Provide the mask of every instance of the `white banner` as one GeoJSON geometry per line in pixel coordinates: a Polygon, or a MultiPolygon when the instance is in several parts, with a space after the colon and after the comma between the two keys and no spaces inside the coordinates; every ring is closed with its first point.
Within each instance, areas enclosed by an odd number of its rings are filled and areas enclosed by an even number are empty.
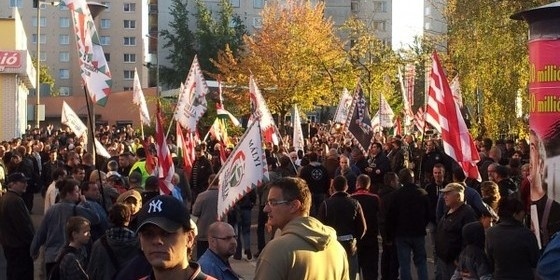
{"type": "Polygon", "coordinates": [[[206,95],[208,92],[208,87],[201,70],[196,56],[195,56],[184,85],[181,86],[181,91],[177,103],[176,109],[174,113],[174,119],[180,123],[182,127],[186,129],[190,133],[195,133],[197,129],[197,123],[206,111],[207,107],[206,95]]]}
{"type": "Polygon", "coordinates": [[[335,113],[335,116],[333,120],[335,123],[339,123],[343,125],[345,124],[348,117],[349,111],[352,104],[353,97],[349,93],[348,91],[345,87],[340,98],[339,104],[335,113]]]}
{"type": "Polygon", "coordinates": [[[262,143],[261,132],[258,122],[253,122],[243,136],[240,142],[233,151],[217,174],[219,182],[218,203],[217,213],[218,215],[218,220],[222,220],[230,209],[234,206],[237,201],[249,192],[263,184],[263,180],[268,180],[268,172],[267,165],[262,143]]]}
{"type": "Polygon", "coordinates": [[[305,144],[304,141],[304,137],[301,125],[301,121],[297,105],[294,105],[293,129],[293,146],[295,151],[301,150],[304,151],[305,144]]]}
{"type": "Polygon", "coordinates": [[[139,107],[140,117],[141,123],[146,124],[144,125],[150,126],[150,118],[148,109],[144,94],[142,90],[141,84],[138,75],[137,70],[135,67],[133,86],[133,103],[139,107]]]}
{"type": "Polygon", "coordinates": [[[63,103],[61,117],[61,123],[68,126],[74,133],[78,138],[85,134],[87,132],[87,128],[85,125],[78,116],[72,109],[64,100],[63,103]]]}

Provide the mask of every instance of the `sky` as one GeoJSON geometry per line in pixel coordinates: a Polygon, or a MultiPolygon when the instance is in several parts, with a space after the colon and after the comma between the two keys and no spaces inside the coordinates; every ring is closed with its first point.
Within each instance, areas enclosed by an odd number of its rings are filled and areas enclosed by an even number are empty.
{"type": "Polygon", "coordinates": [[[393,14],[392,25],[393,29],[392,34],[392,47],[395,51],[400,48],[405,47],[413,42],[414,36],[422,34],[423,24],[423,6],[424,0],[392,0],[392,16],[393,14]]]}

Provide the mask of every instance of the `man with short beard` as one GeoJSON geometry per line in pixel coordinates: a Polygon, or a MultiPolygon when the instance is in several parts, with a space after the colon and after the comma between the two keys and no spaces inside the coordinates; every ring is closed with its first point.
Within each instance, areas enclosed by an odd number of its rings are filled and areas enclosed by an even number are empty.
{"type": "Polygon", "coordinates": [[[223,222],[215,222],[208,228],[208,237],[209,247],[200,258],[198,261],[203,272],[217,279],[226,280],[236,280],[240,279],[239,275],[235,272],[233,270],[229,262],[230,257],[235,254],[237,246],[236,235],[234,229],[230,224],[223,222]]]}

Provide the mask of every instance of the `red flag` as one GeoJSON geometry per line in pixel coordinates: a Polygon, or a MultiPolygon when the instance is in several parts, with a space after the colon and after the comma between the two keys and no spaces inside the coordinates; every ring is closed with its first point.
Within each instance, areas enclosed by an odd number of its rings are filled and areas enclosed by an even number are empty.
{"type": "Polygon", "coordinates": [[[177,121],[176,127],[177,137],[178,146],[180,146],[182,153],[183,162],[185,174],[189,180],[192,172],[193,163],[195,158],[195,145],[193,137],[188,132],[186,136],[184,136],[181,126],[177,121]]]}
{"type": "Polygon", "coordinates": [[[414,117],[414,123],[418,130],[422,132],[422,133],[424,132],[425,122],[424,112],[422,108],[423,107],[419,107],[417,112],[414,117]]]}
{"type": "Polygon", "coordinates": [[[480,180],[480,175],[476,163],[481,159],[478,152],[459,109],[452,94],[449,84],[441,66],[437,53],[434,50],[433,57],[433,63],[429,81],[428,103],[425,120],[432,125],[441,134],[443,143],[444,151],[459,163],[468,177],[480,180]]]}
{"type": "Polygon", "coordinates": [[[151,145],[147,139],[146,138],[142,144],[145,151],[146,157],[146,162],[145,167],[148,174],[153,175],[155,174],[156,166],[157,164],[154,158],[154,155],[152,155],[151,145]]]}
{"type": "Polygon", "coordinates": [[[165,133],[163,126],[163,121],[161,113],[161,107],[158,101],[157,109],[156,128],[156,147],[158,162],[158,173],[160,192],[162,194],[170,194],[174,187],[171,181],[175,171],[174,166],[169,148],[166,140],[165,133]]]}
{"type": "Polygon", "coordinates": [[[402,130],[402,128],[401,119],[399,115],[398,117],[396,117],[394,124],[394,136],[400,135],[401,136],[403,135],[402,130]]]}

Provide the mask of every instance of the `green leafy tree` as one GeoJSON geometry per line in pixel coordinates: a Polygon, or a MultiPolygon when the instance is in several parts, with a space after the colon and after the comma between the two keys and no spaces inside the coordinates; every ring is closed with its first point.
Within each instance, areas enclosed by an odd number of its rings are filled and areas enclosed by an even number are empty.
{"type": "Polygon", "coordinates": [[[187,8],[188,0],[173,0],[169,12],[173,19],[169,24],[169,29],[161,30],[159,36],[165,40],[163,47],[170,49],[170,54],[166,57],[170,62],[173,67],[160,66],[160,78],[161,82],[169,87],[175,88],[179,87],[180,83],[184,80],[189,70],[192,61],[196,53],[194,49],[195,42],[195,38],[188,25],[189,16],[189,12],[187,8]]]}
{"type": "Polygon", "coordinates": [[[487,135],[493,137],[504,136],[513,132],[522,132],[526,124],[522,118],[515,118],[515,99],[518,91],[523,91],[524,104],[527,104],[526,86],[528,81],[527,27],[523,22],[511,20],[510,15],[522,10],[549,2],[545,1],[512,0],[506,1],[477,0],[449,0],[446,13],[449,26],[449,50],[450,59],[461,80],[462,91],[465,104],[477,104],[476,116],[477,120],[474,125],[474,135],[487,135]]]}
{"type": "Polygon", "coordinates": [[[211,59],[216,59],[219,51],[224,50],[228,44],[236,56],[243,43],[243,35],[247,34],[246,28],[239,16],[233,13],[233,8],[229,0],[219,0],[220,9],[218,13],[218,18],[214,19],[212,12],[206,6],[202,0],[196,0],[197,14],[197,30],[195,34],[197,42],[197,51],[202,70],[208,73],[216,73],[217,69],[211,61],[211,59]]]}
{"type": "MultiPolygon", "coordinates": [[[[50,92],[52,96],[58,95],[58,92],[55,91],[55,79],[54,79],[48,66],[43,63],[40,66],[39,72],[40,76],[39,78],[40,80],[40,84],[44,84],[48,85],[50,92]]],[[[37,65],[36,60],[36,58],[32,58],[32,62],[35,67],[37,65]]]]}
{"type": "MultiPolygon", "coordinates": [[[[373,28],[360,19],[353,17],[346,21],[341,29],[349,35],[349,46],[347,54],[354,68],[357,72],[364,93],[370,98],[370,105],[373,108],[378,108],[379,104],[379,97],[381,93],[387,98],[393,109],[395,109],[396,104],[401,104],[400,100],[402,101],[400,90],[396,95],[397,72],[397,68],[399,64],[399,58],[390,46],[384,44],[380,39],[376,37],[373,28]]],[[[373,113],[378,110],[374,109],[373,113]]]]}
{"type": "Polygon", "coordinates": [[[248,94],[237,94],[245,91],[251,74],[254,76],[271,112],[279,115],[281,121],[294,104],[298,104],[302,111],[306,112],[323,105],[334,105],[338,100],[337,96],[344,87],[354,87],[356,79],[343,48],[342,42],[335,36],[332,21],[324,17],[324,3],[312,4],[308,1],[298,0],[289,0],[284,3],[272,2],[267,5],[262,13],[263,26],[254,35],[244,37],[245,47],[238,57],[230,47],[223,51],[216,62],[216,66],[227,84],[233,87],[227,97],[237,101],[238,106],[243,108],[243,112],[247,114],[249,105],[248,94]]]}

